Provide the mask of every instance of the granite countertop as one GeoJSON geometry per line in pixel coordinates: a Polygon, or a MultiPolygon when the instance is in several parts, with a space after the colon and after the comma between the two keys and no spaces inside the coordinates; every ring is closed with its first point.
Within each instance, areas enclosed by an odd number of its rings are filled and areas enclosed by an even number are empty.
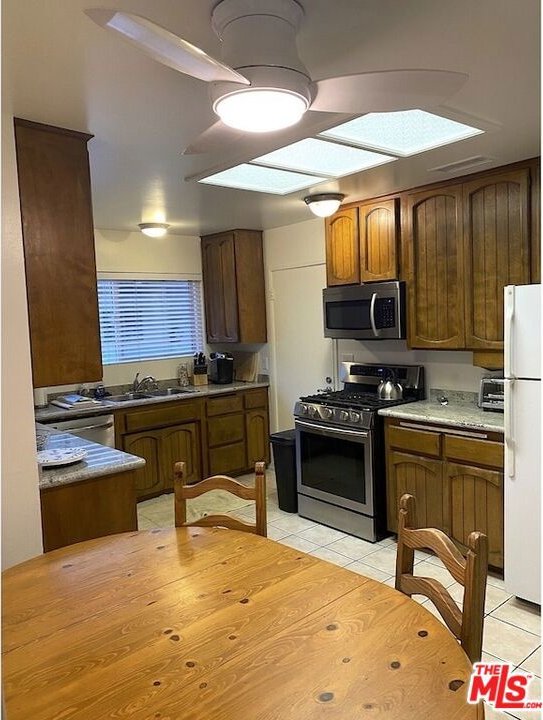
{"type": "Polygon", "coordinates": [[[66,420],[79,417],[90,417],[108,414],[119,409],[185,400],[197,397],[204,397],[269,386],[269,382],[244,382],[238,381],[230,384],[201,386],[197,388],[189,386],[185,392],[174,395],[138,399],[130,401],[112,402],[105,399],[93,407],[64,409],[50,404],[44,408],[36,409],[35,414],[36,421],[45,423],[66,420]]]}
{"type": "Polygon", "coordinates": [[[449,399],[449,405],[441,405],[438,400],[433,398],[429,400],[414,402],[379,410],[379,415],[415,421],[443,424],[477,430],[484,430],[492,432],[504,432],[504,413],[485,411],[479,408],[475,402],[462,402],[449,399]]]}
{"type": "Polygon", "coordinates": [[[89,479],[137,469],[145,465],[145,459],[77,437],[69,433],[56,430],[45,425],[36,423],[36,433],[48,435],[44,449],[75,448],[84,448],[87,452],[85,459],[70,465],[48,468],[39,466],[39,486],[40,490],[74,483],[89,479]]]}

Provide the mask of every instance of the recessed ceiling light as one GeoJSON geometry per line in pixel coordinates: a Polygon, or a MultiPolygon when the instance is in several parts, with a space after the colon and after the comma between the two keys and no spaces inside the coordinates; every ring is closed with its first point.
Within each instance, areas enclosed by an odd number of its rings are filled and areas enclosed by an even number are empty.
{"type": "Polygon", "coordinates": [[[396,158],[319,139],[309,138],[286,146],[277,150],[254,159],[252,162],[296,171],[307,172],[334,177],[339,177],[350,174],[395,160],[396,158]]]}
{"type": "Polygon", "coordinates": [[[199,180],[203,183],[246,190],[283,195],[323,182],[326,178],[249,164],[242,164],[199,180]]]}
{"type": "Polygon", "coordinates": [[[376,113],[371,113],[323,132],[323,136],[405,157],[483,133],[481,129],[470,126],[418,109],[404,111],[376,113]]]}
{"type": "Polygon", "coordinates": [[[150,237],[154,237],[155,238],[164,236],[167,232],[169,225],[165,223],[141,223],[137,226],[140,228],[141,232],[150,237]]]}

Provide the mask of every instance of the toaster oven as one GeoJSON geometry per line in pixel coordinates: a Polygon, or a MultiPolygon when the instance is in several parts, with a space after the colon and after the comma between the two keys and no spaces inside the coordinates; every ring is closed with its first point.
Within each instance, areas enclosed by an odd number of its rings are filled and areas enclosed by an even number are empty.
{"type": "Polygon", "coordinates": [[[481,379],[478,404],[481,409],[502,412],[504,411],[504,378],[487,377],[481,379]]]}

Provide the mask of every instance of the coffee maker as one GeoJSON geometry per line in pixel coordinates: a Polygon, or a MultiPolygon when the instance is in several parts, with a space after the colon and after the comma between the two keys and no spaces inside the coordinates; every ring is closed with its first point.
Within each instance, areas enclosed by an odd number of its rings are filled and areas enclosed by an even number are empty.
{"type": "Polygon", "coordinates": [[[214,384],[229,384],[233,382],[233,356],[229,353],[211,353],[209,365],[209,381],[214,384]]]}

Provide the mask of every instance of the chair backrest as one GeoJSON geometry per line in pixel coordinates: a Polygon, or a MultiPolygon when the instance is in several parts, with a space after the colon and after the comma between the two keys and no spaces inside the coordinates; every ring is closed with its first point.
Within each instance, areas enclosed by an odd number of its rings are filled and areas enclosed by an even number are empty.
{"type": "Polygon", "coordinates": [[[446,534],[437,529],[414,529],[415,497],[406,493],[400,500],[395,588],[407,595],[420,594],[429,598],[434,604],[448,627],[460,641],[461,645],[472,662],[481,661],[485,595],[488,560],[487,536],[479,532],[472,532],[468,538],[468,550],[465,558],[446,534]],[[447,590],[440,582],[431,578],[413,575],[414,549],[430,549],[438,556],[454,579],[464,587],[463,611],[460,610],[447,590]]]}
{"type": "Polygon", "coordinates": [[[253,533],[267,537],[265,465],[262,461],[255,464],[255,487],[247,487],[239,482],[225,475],[216,475],[191,485],[187,485],[185,462],[177,462],[174,469],[175,527],[190,526],[224,527],[253,533]],[[206,515],[193,521],[187,522],[187,500],[198,497],[212,490],[224,490],[242,499],[255,501],[256,509],[256,524],[251,524],[229,515],[216,514],[212,515],[206,515]]]}

